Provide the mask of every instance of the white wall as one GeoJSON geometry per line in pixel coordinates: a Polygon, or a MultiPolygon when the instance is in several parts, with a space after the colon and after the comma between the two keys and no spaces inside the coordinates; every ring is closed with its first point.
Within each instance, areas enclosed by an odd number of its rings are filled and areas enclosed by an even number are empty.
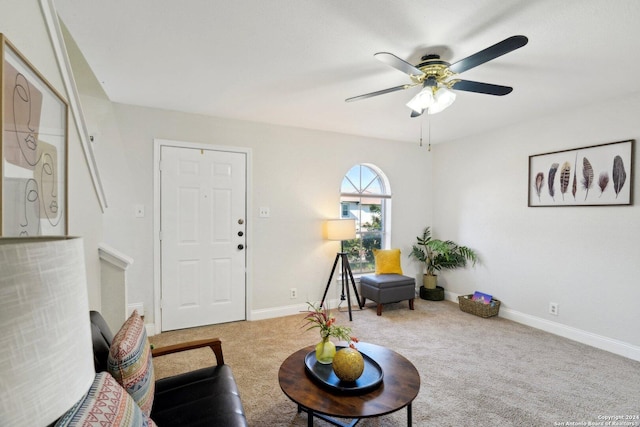
{"type": "MultiPolygon", "coordinates": [[[[374,163],[387,174],[393,190],[392,245],[401,247],[406,256],[414,235],[429,221],[430,180],[429,173],[430,153],[417,145],[238,121],[115,104],[116,119],[126,152],[127,161],[135,175],[128,189],[138,196],[137,202],[149,207],[153,206],[153,139],[157,138],[250,148],[253,166],[250,204],[253,208],[247,219],[252,222],[250,229],[253,234],[248,236],[248,247],[251,251],[251,312],[278,310],[284,306],[300,304],[321,298],[338,247],[337,243],[322,241],[322,219],[339,217],[339,188],[344,175],[356,162],[374,163]],[[271,218],[258,218],[258,207],[270,207],[271,218]],[[299,297],[295,300],[289,299],[289,288],[297,287],[299,297]],[[416,187],[415,182],[425,183],[416,187]]],[[[139,220],[132,237],[137,243],[131,280],[140,286],[130,294],[130,301],[142,297],[146,305],[152,302],[153,245],[152,216],[139,220]]],[[[404,262],[409,273],[412,267],[405,257],[404,262]]]]}
{"type": "MultiPolygon", "coordinates": [[[[152,163],[152,142],[155,137],[252,148],[254,165],[252,189],[253,222],[252,311],[266,311],[320,297],[337,247],[320,239],[320,219],[338,215],[338,187],[343,174],[356,162],[369,162],[381,167],[390,179],[393,191],[393,246],[403,249],[406,273],[415,275],[418,267],[405,259],[411,244],[424,225],[432,225],[435,236],[451,239],[479,250],[483,263],[474,269],[442,273],[441,282],[452,295],[481,290],[495,295],[504,302],[501,314],[563,334],[599,345],[608,340],[618,349],[628,343],[632,354],[637,355],[640,338],[639,286],[640,218],[638,179],[634,176],[634,207],[527,208],[528,155],[628,139],[638,139],[637,113],[640,109],[640,94],[530,121],[497,132],[433,146],[433,156],[415,145],[176,113],[111,104],[91,79],[85,66],[83,96],[90,132],[98,136],[95,151],[110,207],[101,215],[72,117],[69,124],[69,233],[85,238],[90,307],[100,309],[98,244],[103,241],[132,256],[130,301],[153,304],[152,216],[149,209],[153,206],[152,163]],[[143,220],[133,217],[134,203],[143,203],[149,213],[143,220]],[[258,206],[270,206],[273,217],[265,220],[257,217],[258,206]],[[558,302],[560,315],[556,317],[548,314],[548,302],[558,302]],[[288,297],[288,288],[297,286],[300,297],[294,303],[288,297]]],[[[0,32],[4,33],[61,94],[65,92],[38,0],[4,0],[0,5],[0,32]]],[[[638,167],[638,149],[634,161],[638,167]]]]}
{"type": "MultiPolygon", "coordinates": [[[[500,315],[639,359],[640,355],[640,316],[636,307],[640,292],[637,281],[640,229],[637,205],[626,207],[527,208],[528,155],[637,138],[636,114],[640,106],[639,95],[552,115],[498,131],[444,144],[434,144],[432,154],[417,145],[185,114],[110,103],[98,87],[88,67],[84,66],[78,80],[88,79],[81,91],[91,133],[98,134],[96,152],[110,207],[104,215],[104,241],[134,258],[130,272],[129,302],[143,302],[148,309],[153,305],[153,227],[151,211],[153,204],[153,138],[158,138],[251,148],[253,165],[250,220],[252,224],[251,249],[251,311],[260,315],[278,314],[278,309],[321,297],[337,245],[320,240],[321,219],[338,216],[338,188],[343,175],[356,162],[376,163],[389,177],[393,192],[393,246],[403,249],[406,274],[417,274],[419,266],[405,258],[413,241],[425,225],[432,225],[435,236],[456,241],[477,249],[483,262],[475,268],[442,273],[440,278],[450,297],[479,290],[492,294],[503,301],[500,315]],[[144,204],[148,213],[144,219],[134,218],[133,204],[144,204]],[[268,205],[273,215],[268,219],[257,218],[257,208],[268,205]],[[548,304],[552,301],[559,304],[559,317],[549,315],[548,304]],[[290,287],[298,288],[298,300],[289,300],[290,287]]],[[[634,176],[634,200],[638,200],[637,180],[634,176]]]]}
{"type": "Polygon", "coordinates": [[[72,39],[65,33],[68,50],[82,101],[89,133],[96,136],[94,150],[109,204],[104,216],[104,242],[133,258],[134,262],[127,271],[129,303],[144,303],[147,323],[154,323],[154,310],[153,205],[153,138],[251,148],[252,161],[251,206],[248,242],[250,254],[250,314],[252,318],[268,317],[298,310],[306,301],[320,300],[339,244],[321,240],[322,219],[339,217],[339,188],[344,175],[356,162],[374,163],[388,175],[393,193],[392,245],[402,248],[404,256],[403,264],[408,274],[417,275],[419,266],[406,258],[415,235],[430,222],[430,153],[417,145],[245,122],[116,104],[109,101],[72,39]],[[271,218],[258,218],[257,211],[262,205],[271,208],[271,218]],[[135,204],[145,205],[146,217],[134,218],[135,204]],[[289,288],[298,289],[298,299],[289,299],[289,288]]]}
{"type": "MultiPolygon", "coordinates": [[[[95,194],[80,142],[73,119],[70,114],[68,149],[69,162],[68,183],[69,234],[83,237],[85,249],[88,283],[89,304],[91,308],[100,309],[100,269],[97,246],[102,238],[102,220],[99,202],[95,194]]],[[[65,89],[38,0],[3,0],[0,4],[0,30],[51,84],[68,99],[65,89]]]]}
{"type": "Polygon", "coordinates": [[[392,244],[402,249],[405,256],[403,262],[408,274],[417,274],[419,266],[405,258],[415,235],[430,222],[430,153],[418,145],[231,120],[110,103],[100,88],[95,77],[72,41],[67,42],[90,134],[96,135],[95,153],[109,204],[104,216],[104,242],[135,259],[128,271],[129,303],[144,302],[147,322],[154,322],[153,194],[153,142],[154,138],[251,148],[252,168],[249,221],[248,249],[250,253],[250,314],[254,318],[276,316],[285,308],[321,298],[338,247],[337,243],[323,241],[321,235],[322,219],[339,217],[339,191],[341,180],[350,167],[359,162],[374,163],[387,174],[393,191],[392,244]],[[147,215],[143,218],[134,218],[135,204],[144,204],[147,215]],[[258,218],[257,211],[262,205],[271,208],[271,218],[258,218]],[[289,288],[298,289],[298,299],[289,299],[289,288]]]}
{"type": "MultiPolygon", "coordinates": [[[[434,197],[434,233],[438,237],[451,239],[479,250],[483,263],[474,269],[443,273],[445,288],[454,294],[466,294],[478,290],[491,294],[502,301],[505,315],[580,340],[612,344],[625,354],[625,344],[631,344],[630,353],[640,358],[640,313],[638,309],[640,266],[640,216],[638,174],[632,177],[634,206],[598,207],[528,207],[528,156],[548,152],[631,139],[640,139],[637,116],[640,109],[640,95],[636,93],[625,98],[604,102],[530,121],[492,133],[434,146],[433,171],[434,197]],[[559,316],[548,314],[549,302],[559,303],[559,316]]],[[[635,167],[640,166],[636,145],[635,167]]]]}

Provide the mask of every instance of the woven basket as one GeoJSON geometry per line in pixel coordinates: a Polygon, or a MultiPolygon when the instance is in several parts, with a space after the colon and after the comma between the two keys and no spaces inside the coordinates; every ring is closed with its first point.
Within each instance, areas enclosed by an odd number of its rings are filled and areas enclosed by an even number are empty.
{"type": "Polygon", "coordinates": [[[499,310],[501,302],[493,297],[490,304],[485,304],[481,302],[471,300],[473,296],[471,293],[470,295],[466,295],[458,296],[459,306],[462,311],[473,314],[480,317],[486,318],[498,315],[499,310]]]}

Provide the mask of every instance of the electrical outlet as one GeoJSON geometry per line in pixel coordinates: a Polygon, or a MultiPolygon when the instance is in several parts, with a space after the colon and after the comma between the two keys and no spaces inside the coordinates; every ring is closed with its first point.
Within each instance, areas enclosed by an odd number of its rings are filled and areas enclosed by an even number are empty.
{"type": "Polygon", "coordinates": [[[295,288],[291,288],[290,291],[290,298],[293,299],[297,298],[297,289],[295,288]]]}
{"type": "Polygon", "coordinates": [[[260,207],[259,210],[259,217],[263,218],[267,218],[270,217],[270,208],[268,207],[260,207]]]}
{"type": "Polygon", "coordinates": [[[558,303],[550,302],[549,305],[549,313],[556,316],[558,315],[558,309],[559,311],[558,303]]]}

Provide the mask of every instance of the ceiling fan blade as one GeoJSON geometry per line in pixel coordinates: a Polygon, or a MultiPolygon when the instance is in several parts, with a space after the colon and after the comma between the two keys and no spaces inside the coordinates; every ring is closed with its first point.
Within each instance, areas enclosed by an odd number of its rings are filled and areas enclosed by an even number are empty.
{"type": "Polygon", "coordinates": [[[512,87],[498,85],[478,82],[465,80],[461,80],[452,85],[451,89],[493,95],[502,96],[511,93],[513,89],[512,87]]]}
{"type": "Polygon", "coordinates": [[[421,70],[417,68],[413,65],[390,53],[386,52],[381,52],[374,54],[374,57],[386,64],[408,75],[420,76],[424,74],[421,70]]]}
{"type": "Polygon", "coordinates": [[[449,68],[449,70],[455,73],[460,73],[480,65],[519,48],[522,47],[528,43],[527,37],[521,35],[517,35],[508,38],[496,44],[476,53],[453,64],[449,68]]]}
{"type": "Polygon", "coordinates": [[[393,92],[410,88],[417,85],[415,84],[406,84],[382,90],[361,95],[345,99],[345,102],[350,102],[368,98],[384,94],[393,92]]]}

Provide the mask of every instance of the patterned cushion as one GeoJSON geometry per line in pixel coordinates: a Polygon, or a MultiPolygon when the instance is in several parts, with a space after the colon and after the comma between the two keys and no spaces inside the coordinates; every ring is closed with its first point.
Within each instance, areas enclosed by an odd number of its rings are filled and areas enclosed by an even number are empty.
{"type": "Polygon", "coordinates": [[[135,310],[114,337],[110,349],[107,364],[108,371],[133,398],[146,415],[150,414],[153,402],[155,387],[155,379],[150,346],[142,319],[135,310]]]}
{"type": "Polygon", "coordinates": [[[96,376],[88,392],[68,411],[58,420],[54,427],[94,427],[102,427],[106,426],[115,427],[156,427],[155,423],[144,414],[128,393],[117,383],[113,377],[106,372],[99,372],[96,376]]]}
{"type": "Polygon", "coordinates": [[[400,249],[390,249],[386,250],[374,249],[375,265],[375,274],[397,274],[401,275],[403,274],[401,266],[400,256],[401,254],[400,249]]]}

